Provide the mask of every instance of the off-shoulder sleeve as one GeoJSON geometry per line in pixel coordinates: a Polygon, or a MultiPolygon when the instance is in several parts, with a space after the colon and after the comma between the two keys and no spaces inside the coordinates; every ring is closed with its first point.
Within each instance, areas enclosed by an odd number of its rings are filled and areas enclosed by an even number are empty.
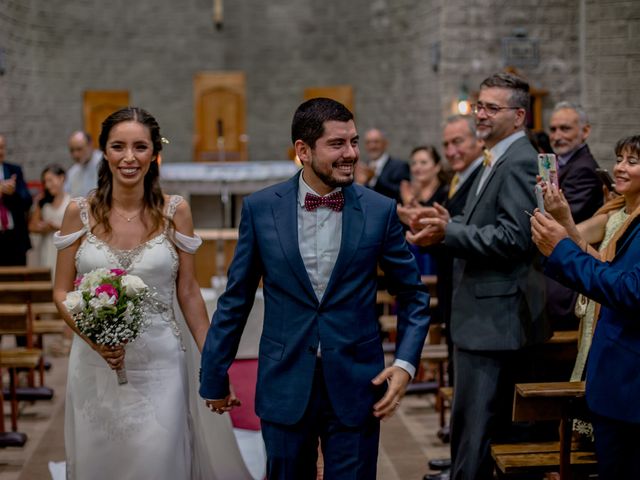
{"type": "Polygon", "coordinates": [[[55,246],[58,250],[63,250],[71,245],[85,234],[88,232],[86,227],[80,230],[66,235],[61,235],[60,231],[56,231],[53,236],[53,242],[55,246]]]}
{"type": "Polygon", "coordinates": [[[173,231],[173,241],[176,246],[180,249],[186,252],[191,254],[195,253],[202,243],[202,239],[196,234],[192,237],[183,234],[177,231],[173,231]]]}

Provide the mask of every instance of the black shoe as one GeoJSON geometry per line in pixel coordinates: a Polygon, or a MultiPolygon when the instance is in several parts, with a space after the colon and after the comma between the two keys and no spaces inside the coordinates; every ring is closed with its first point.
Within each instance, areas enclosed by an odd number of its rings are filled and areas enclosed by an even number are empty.
{"type": "Polygon", "coordinates": [[[450,427],[448,424],[437,431],[437,437],[444,443],[449,443],[450,441],[450,427]]]}
{"type": "Polygon", "coordinates": [[[451,468],[451,459],[449,458],[441,458],[439,459],[435,459],[429,460],[428,465],[431,470],[436,470],[440,471],[447,470],[451,468]]]}
{"type": "Polygon", "coordinates": [[[426,474],[423,478],[423,480],[449,480],[450,478],[450,470],[446,470],[441,472],[432,474],[426,474]]]}
{"type": "Polygon", "coordinates": [[[449,480],[450,478],[450,470],[444,470],[444,471],[437,473],[430,474],[426,474],[423,478],[423,480],[449,480]]]}

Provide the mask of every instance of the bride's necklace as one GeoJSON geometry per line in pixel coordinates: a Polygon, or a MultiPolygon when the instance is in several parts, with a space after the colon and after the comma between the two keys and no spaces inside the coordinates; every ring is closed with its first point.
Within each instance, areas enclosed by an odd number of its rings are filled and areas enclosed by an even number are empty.
{"type": "Polygon", "coordinates": [[[131,216],[127,216],[120,212],[114,207],[112,205],[112,210],[119,216],[124,219],[128,222],[130,222],[141,214],[144,209],[145,208],[140,209],[136,214],[131,216]]]}

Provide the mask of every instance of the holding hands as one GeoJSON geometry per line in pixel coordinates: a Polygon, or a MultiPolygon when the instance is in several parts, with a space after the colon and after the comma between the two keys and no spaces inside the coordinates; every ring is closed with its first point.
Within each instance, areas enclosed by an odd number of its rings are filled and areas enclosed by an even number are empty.
{"type": "Polygon", "coordinates": [[[230,393],[223,399],[209,399],[205,400],[205,404],[207,408],[216,413],[221,414],[231,411],[234,407],[241,406],[241,402],[236,396],[232,385],[229,385],[230,393]]]}

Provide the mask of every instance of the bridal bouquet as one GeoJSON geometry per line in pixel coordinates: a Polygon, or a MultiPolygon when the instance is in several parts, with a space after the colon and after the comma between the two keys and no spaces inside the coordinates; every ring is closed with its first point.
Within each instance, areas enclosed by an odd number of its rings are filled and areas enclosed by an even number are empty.
{"type": "MultiPolygon", "coordinates": [[[[115,346],[131,343],[138,337],[145,327],[145,300],[151,296],[150,290],[140,277],[128,274],[125,270],[117,269],[96,268],[83,276],[78,277],[75,281],[76,290],[69,292],[63,303],[71,315],[81,333],[98,345],[115,346]]],[[[127,383],[126,373],[124,369],[116,370],[119,384],[127,383]]]]}

